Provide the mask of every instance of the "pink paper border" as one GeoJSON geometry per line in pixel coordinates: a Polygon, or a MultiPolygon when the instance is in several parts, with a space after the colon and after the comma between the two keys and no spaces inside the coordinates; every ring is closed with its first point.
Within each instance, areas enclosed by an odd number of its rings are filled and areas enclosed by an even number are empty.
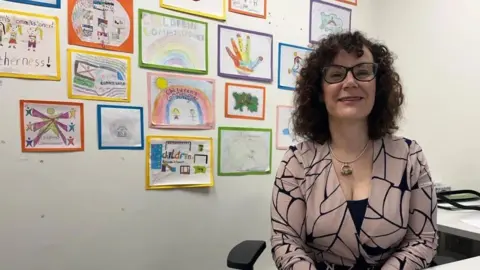
{"type": "Polygon", "coordinates": [[[283,147],[279,146],[279,112],[281,108],[293,108],[293,106],[285,105],[277,105],[276,110],[276,149],[279,150],[286,150],[288,149],[288,145],[287,147],[283,147]]]}
{"type": "Polygon", "coordinates": [[[216,123],[216,106],[215,108],[216,102],[216,83],[215,79],[210,79],[205,77],[195,76],[179,75],[170,73],[160,72],[147,72],[147,76],[148,104],[148,124],[149,128],[156,129],[175,129],[198,130],[210,130],[215,129],[216,123]],[[207,126],[200,126],[178,125],[167,125],[157,126],[152,124],[151,117],[151,89],[150,80],[152,76],[160,76],[180,78],[186,78],[194,80],[198,80],[211,82],[213,86],[212,100],[213,112],[212,124],[207,126]]]}

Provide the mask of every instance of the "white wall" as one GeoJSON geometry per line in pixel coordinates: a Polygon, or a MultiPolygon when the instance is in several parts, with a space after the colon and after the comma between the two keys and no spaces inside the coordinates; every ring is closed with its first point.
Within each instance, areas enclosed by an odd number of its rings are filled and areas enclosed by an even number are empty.
{"type": "MultiPolygon", "coordinates": [[[[61,82],[33,81],[1,78],[0,91],[0,169],[0,270],[110,270],[177,270],[186,269],[209,270],[226,269],[226,257],[229,250],[237,243],[245,239],[269,239],[270,222],[269,217],[270,195],[275,171],[284,151],[274,151],[272,175],[264,176],[232,177],[215,177],[216,185],[210,191],[200,190],[144,191],[144,151],[97,151],[96,116],[96,101],[85,101],[86,145],[85,152],[61,154],[23,154],[20,149],[18,99],[66,100],[66,51],[67,47],[66,9],[58,10],[17,4],[1,1],[0,7],[60,16],[62,78],[61,82]]],[[[227,25],[272,33],[274,37],[274,56],[277,55],[278,41],[306,46],[308,41],[308,23],[309,1],[268,0],[268,18],[264,20],[228,13],[227,25]]],[[[290,105],[292,92],[276,90],[276,79],[267,89],[266,121],[226,120],[223,116],[223,103],[219,102],[216,109],[218,125],[265,127],[275,128],[275,105],[290,105]]],[[[374,34],[374,9],[372,0],[359,0],[359,5],[353,8],[352,27],[374,34]]],[[[138,68],[136,54],[132,58],[134,79],[131,105],[147,106],[146,71],[138,68]]],[[[217,101],[223,101],[224,79],[216,78],[216,36],[217,22],[206,19],[200,19],[209,22],[210,44],[210,77],[217,79],[217,101]]],[[[217,131],[178,132],[148,129],[145,134],[199,134],[217,138],[217,131]]],[[[167,13],[174,13],[159,8],[157,0],[135,0],[135,9],[144,8],[167,13]]],[[[273,265],[268,247],[259,262],[258,269],[270,269],[273,265]]],[[[134,51],[139,51],[136,41],[134,51]]],[[[422,115],[422,119],[427,119],[428,115],[422,115]]],[[[274,57],[274,67],[278,63],[274,57]]]]}
{"type": "Polygon", "coordinates": [[[480,42],[480,29],[476,27],[480,13],[480,2],[468,0],[445,1],[425,0],[420,1],[410,0],[383,0],[377,2],[374,12],[376,19],[377,34],[398,56],[397,66],[403,79],[407,97],[407,104],[402,130],[405,135],[418,140],[425,150],[435,180],[460,188],[480,189],[480,174],[477,170],[478,166],[478,153],[480,149],[478,142],[478,117],[480,113],[479,99],[480,95],[478,64],[480,57],[478,46],[480,42]]]}

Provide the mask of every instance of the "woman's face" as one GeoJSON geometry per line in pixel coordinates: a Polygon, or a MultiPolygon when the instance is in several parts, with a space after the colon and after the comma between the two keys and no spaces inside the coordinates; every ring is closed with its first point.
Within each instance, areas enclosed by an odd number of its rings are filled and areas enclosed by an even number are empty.
{"type": "Polygon", "coordinates": [[[323,92],[323,98],[330,118],[341,120],[365,120],[371,112],[375,101],[376,83],[375,78],[377,67],[373,60],[373,54],[364,46],[364,53],[361,57],[357,57],[354,53],[349,54],[342,49],[334,59],[333,63],[324,69],[323,92]],[[348,67],[353,69],[347,71],[348,67]]]}

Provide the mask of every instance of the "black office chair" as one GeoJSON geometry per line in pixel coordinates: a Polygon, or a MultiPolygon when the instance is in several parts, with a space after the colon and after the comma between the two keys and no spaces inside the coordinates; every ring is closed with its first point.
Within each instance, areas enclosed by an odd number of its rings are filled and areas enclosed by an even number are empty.
{"type": "MultiPolygon", "coordinates": [[[[266,247],[266,242],[259,240],[246,240],[236,245],[229,253],[227,259],[227,267],[234,269],[243,270],[253,270],[255,263],[265,249],[266,247]]],[[[455,259],[450,257],[444,256],[436,256],[434,260],[431,264],[431,266],[436,266],[453,262],[458,261],[455,259]]]]}
{"type": "Polygon", "coordinates": [[[238,244],[232,248],[228,255],[227,260],[227,267],[234,269],[245,270],[254,270],[254,265],[257,260],[265,249],[266,247],[266,242],[258,240],[247,240],[238,244]]]}

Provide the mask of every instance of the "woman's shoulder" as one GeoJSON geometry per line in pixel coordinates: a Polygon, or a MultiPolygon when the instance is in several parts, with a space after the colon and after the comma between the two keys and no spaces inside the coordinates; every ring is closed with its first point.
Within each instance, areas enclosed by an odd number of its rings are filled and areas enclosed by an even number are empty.
{"type": "Polygon", "coordinates": [[[328,152],[328,146],[325,144],[320,144],[316,142],[310,140],[306,140],[290,146],[286,151],[282,160],[282,161],[290,166],[305,168],[309,167],[308,163],[313,165],[315,160],[321,160],[328,152]]]}
{"type": "Polygon", "coordinates": [[[414,152],[421,150],[421,147],[418,142],[414,139],[396,135],[387,135],[382,138],[384,148],[385,147],[386,152],[400,152],[406,154],[404,155],[408,155],[414,152]]]}

